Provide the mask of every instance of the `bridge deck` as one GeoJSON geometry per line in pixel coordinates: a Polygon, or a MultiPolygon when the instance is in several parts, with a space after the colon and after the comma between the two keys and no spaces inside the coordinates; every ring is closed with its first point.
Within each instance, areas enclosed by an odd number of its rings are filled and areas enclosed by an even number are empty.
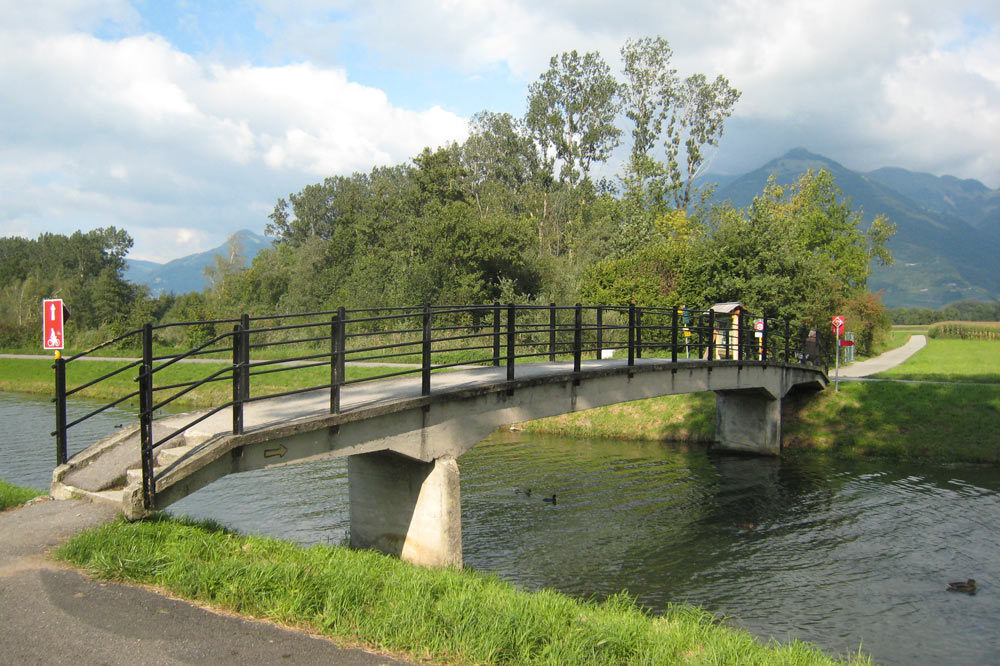
{"type": "MultiPolygon", "coordinates": [[[[458,403],[473,396],[525,390],[529,387],[557,384],[593,384],[601,378],[651,374],[650,371],[697,370],[706,378],[679,390],[658,389],[648,395],[735,388],[731,379],[713,383],[712,368],[719,377],[738,368],[771,368],[775,365],[752,361],[710,361],[699,359],[679,359],[675,365],[670,359],[642,358],[629,367],[626,359],[583,360],[579,374],[574,372],[572,361],[517,364],[514,381],[507,380],[507,367],[479,366],[432,374],[430,396],[422,396],[420,375],[344,385],[340,393],[341,414],[331,415],[329,390],[319,390],[291,396],[264,399],[244,404],[244,435],[232,435],[232,408],[224,409],[185,430],[158,450],[156,476],[164,477],[163,486],[175,484],[212,463],[217,465],[224,452],[275,441],[290,441],[298,435],[365,421],[391,423],[388,434],[366,435],[370,440],[420,429],[431,432],[428,422],[414,428],[411,413],[419,407],[427,410],[431,403],[445,404],[458,403]]],[[[63,495],[81,492],[121,503],[140,486],[138,428],[137,424],[90,447],[54,471],[53,493],[63,495]]],[[[169,415],[154,421],[157,438],[188,425],[202,412],[169,415]]],[[[320,453],[291,452],[286,458],[283,443],[281,453],[272,460],[259,460],[232,471],[289,462],[320,453]]],[[[353,445],[339,444],[339,451],[321,448],[329,455],[346,455],[363,450],[352,435],[353,445]]],[[[482,431],[484,420],[471,413],[467,423],[456,427],[482,431]]],[[[496,421],[524,409],[505,412],[505,416],[490,416],[490,428],[502,423],[496,421]]],[[[623,401],[617,398],[595,401],[600,404],[623,401]]],[[[192,482],[190,492],[205,484],[192,482]]]]}

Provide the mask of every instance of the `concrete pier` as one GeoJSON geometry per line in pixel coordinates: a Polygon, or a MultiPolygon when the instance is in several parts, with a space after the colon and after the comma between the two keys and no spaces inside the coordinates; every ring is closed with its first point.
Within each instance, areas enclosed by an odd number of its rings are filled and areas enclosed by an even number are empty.
{"type": "Polygon", "coordinates": [[[350,503],[350,541],[353,548],[372,548],[422,566],[446,566],[462,568],[461,501],[458,462],[449,455],[426,463],[392,451],[380,451],[348,456],[348,476],[350,503]]]}
{"type": "Polygon", "coordinates": [[[744,390],[716,391],[716,450],[751,453],[761,455],[780,455],[782,436],[781,427],[781,400],[762,389],[748,389],[744,390]]]}

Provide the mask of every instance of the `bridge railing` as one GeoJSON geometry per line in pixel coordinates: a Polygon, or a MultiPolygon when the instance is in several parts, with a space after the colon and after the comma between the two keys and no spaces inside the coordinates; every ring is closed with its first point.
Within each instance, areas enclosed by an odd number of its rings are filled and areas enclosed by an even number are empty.
{"type": "Polygon", "coordinates": [[[167,470],[154,471],[155,453],[193,426],[224,410],[232,410],[232,434],[244,434],[244,406],[257,401],[318,391],[329,391],[329,413],[340,414],[342,389],[353,384],[419,375],[421,395],[431,394],[433,374],[466,365],[504,367],[506,380],[515,380],[516,366],[525,363],[571,361],[577,373],[585,360],[617,358],[632,366],[645,357],[682,362],[695,359],[823,364],[822,339],[811,344],[804,331],[778,319],[720,315],[713,311],[693,311],[677,307],[523,305],[493,303],[480,305],[430,306],[330,310],[317,312],[147,325],[68,359],[56,359],[56,422],[57,464],[66,463],[68,434],[72,427],[112,407],[137,401],[145,504],[155,506],[156,483],[167,470]],[[115,345],[142,348],[141,358],[121,361],[114,370],[67,389],[67,365],[115,345]],[[136,387],[71,422],[66,421],[66,399],[131,371],[136,387]],[[154,416],[193,398],[214,404],[175,429],[154,431],[154,416]],[[200,343],[180,352],[170,351],[166,343],[192,333],[200,335],[200,343]]]}

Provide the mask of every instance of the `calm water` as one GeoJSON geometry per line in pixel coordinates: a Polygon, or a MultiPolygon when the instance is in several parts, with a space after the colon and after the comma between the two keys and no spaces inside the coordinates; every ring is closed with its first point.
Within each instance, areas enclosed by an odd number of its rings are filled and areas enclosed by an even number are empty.
{"type": "MultiPolygon", "coordinates": [[[[504,432],[461,458],[464,556],[467,567],[494,572],[524,588],[550,587],[583,597],[627,590],[654,611],[676,602],[699,605],[765,638],[807,640],[834,654],[862,649],[882,664],[1000,664],[1000,476],[994,468],[937,465],[849,464],[787,458],[780,460],[717,456],[667,445],[552,438],[504,432]],[[945,592],[947,581],[975,577],[981,589],[975,597],[945,592]],[[541,496],[557,493],[557,505],[542,503],[541,496]],[[513,487],[534,489],[530,498],[514,493],[513,487]]],[[[172,513],[215,519],[243,531],[264,533],[305,543],[342,543],[348,531],[346,464],[341,460],[278,468],[228,477],[170,507],[172,513]]],[[[5,434],[0,443],[0,478],[22,485],[47,486],[54,458],[49,401],[0,393],[0,418],[5,434]]],[[[125,421],[127,414],[103,414],[97,431],[125,421]]]]}

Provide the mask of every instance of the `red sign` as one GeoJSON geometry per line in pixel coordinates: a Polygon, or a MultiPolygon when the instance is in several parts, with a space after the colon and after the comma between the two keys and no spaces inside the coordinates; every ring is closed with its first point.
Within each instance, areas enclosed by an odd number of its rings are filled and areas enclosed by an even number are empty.
{"type": "Polygon", "coordinates": [[[844,317],[838,315],[832,317],[832,321],[833,331],[836,336],[842,335],[844,331],[843,331],[846,321],[844,317]]]}
{"type": "Polygon", "coordinates": [[[841,340],[840,342],[840,346],[843,347],[847,347],[854,346],[854,341],[852,340],[841,340]]]}
{"type": "Polygon", "coordinates": [[[64,311],[62,299],[43,299],[43,349],[63,349],[64,345],[64,311]]]}

